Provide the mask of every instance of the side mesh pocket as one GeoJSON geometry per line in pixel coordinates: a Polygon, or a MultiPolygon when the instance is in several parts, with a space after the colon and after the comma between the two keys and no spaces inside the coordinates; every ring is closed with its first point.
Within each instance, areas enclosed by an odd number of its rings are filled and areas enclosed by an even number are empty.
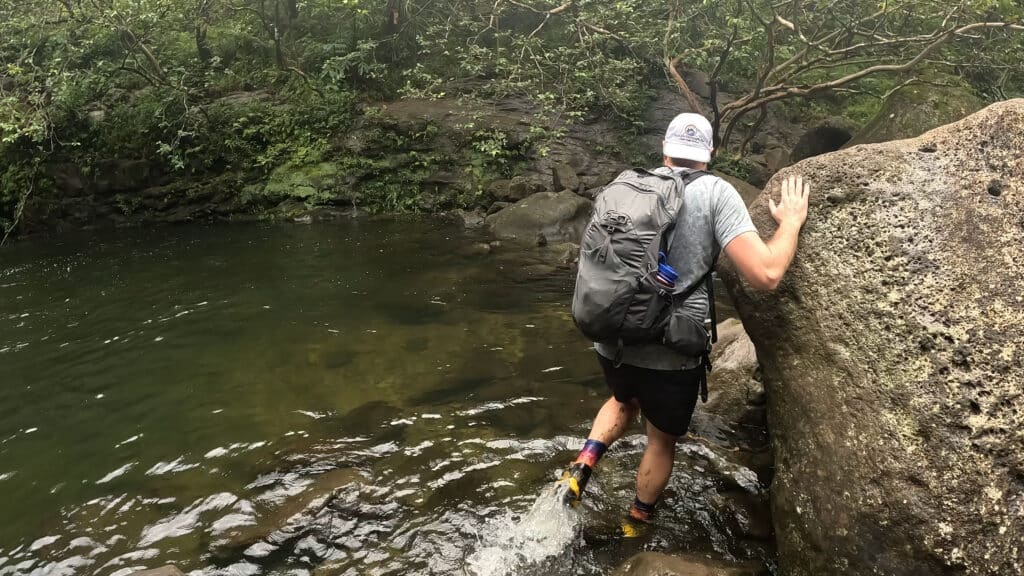
{"type": "Polygon", "coordinates": [[[662,333],[669,319],[670,307],[670,298],[664,294],[659,287],[648,281],[642,280],[630,302],[624,318],[621,331],[625,343],[637,343],[658,342],[658,335],[662,333]]]}
{"type": "Polygon", "coordinates": [[[696,311],[693,307],[685,305],[676,306],[672,311],[664,335],[664,344],[682,354],[694,357],[700,356],[707,351],[710,341],[710,335],[704,324],[704,314],[696,311]]]}
{"type": "Polygon", "coordinates": [[[586,232],[580,254],[578,273],[572,304],[573,320],[584,335],[596,342],[609,342],[617,339],[637,286],[635,276],[628,267],[623,264],[613,249],[611,234],[601,226],[592,224],[586,232]]]}

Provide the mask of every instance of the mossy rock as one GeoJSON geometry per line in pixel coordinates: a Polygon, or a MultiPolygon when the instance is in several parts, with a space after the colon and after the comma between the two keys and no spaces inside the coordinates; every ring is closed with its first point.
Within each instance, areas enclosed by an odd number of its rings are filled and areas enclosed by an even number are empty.
{"type": "Polygon", "coordinates": [[[266,184],[246,187],[246,199],[251,203],[262,205],[275,204],[283,202],[300,202],[308,206],[332,203],[343,197],[343,174],[338,165],[330,162],[323,162],[315,164],[302,164],[288,163],[275,169],[266,184]]]}
{"type": "Polygon", "coordinates": [[[877,115],[845,144],[844,148],[859,144],[884,142],[916,137],[930,130],[959,120],[979,110],[984,106],[984,102],[967,87],[950,86],[910,85],[897,91],[886,99],[877,115]]]}

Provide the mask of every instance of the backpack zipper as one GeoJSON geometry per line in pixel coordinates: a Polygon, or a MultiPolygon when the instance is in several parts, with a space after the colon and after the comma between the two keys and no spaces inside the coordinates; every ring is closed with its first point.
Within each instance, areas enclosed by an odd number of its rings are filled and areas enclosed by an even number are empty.
{"type": "Polygon", "coordinates": [[[655,195],[658,200],[659,207],[667,213],[672,214],[665,204],[665,200],[663,195],[657,191],[644,188],[629,181],[619,181],[618,184],[621,184],[631,188],[639,193],[655,195]]]}

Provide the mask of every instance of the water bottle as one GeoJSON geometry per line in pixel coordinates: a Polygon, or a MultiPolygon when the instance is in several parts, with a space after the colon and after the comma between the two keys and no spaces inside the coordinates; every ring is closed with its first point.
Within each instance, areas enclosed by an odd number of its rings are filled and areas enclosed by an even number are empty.
{"type": "Polygon", "coordinates": [[[663,287],[670,290],[675,288],[675,283],[678,278],[678,274],[666,261],[666,257],[664,253],[659,253],[659,262],[657,271],[655,275],[656,282],[663,287]]]}

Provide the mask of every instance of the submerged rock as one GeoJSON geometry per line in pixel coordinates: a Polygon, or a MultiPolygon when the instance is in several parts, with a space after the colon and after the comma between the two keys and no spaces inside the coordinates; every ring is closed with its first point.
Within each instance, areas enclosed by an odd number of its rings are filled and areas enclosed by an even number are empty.
{"type": "Polygon", "coordinates": [[[535,194],[486,218],[486,222],[493,232],[498,238],[536,243],[539,234],[548,242],[578,242],[594,208],[590,201],[569,191],[556,192],[543,192],[535,194]]]}
{"type": "Polygon", "coordinates": [[[758,576],[768,573],[752,566],[729,564],[696,557],[675,556],[654,552],[643,552],[634,556],[613,572],[611,576],[758,576]]]}
{"type": "MultiPolygon", "coordinates": [[[[1024,99],[995,104],[964,120],[913,139],[856,147],[809,159],[775,177],[767,189],[778,190],[779,179],[798,172],[812,183],[811,211],[794,264],[777,292],[754,292],[725,264],[722,274],[758,353],[769,398],[769,424],[777,469],[771,490],[781,574],[794,575],[1024,574],[1024,414],[1021,409],[1024,374],[1018,367],[1024,356],[1024,262],[1018,257],[1024,236],[1024,99]]],[[[767,208],[758,203],[751,210],[754,221],[766,236],[776,228],[767,208]]]]}
{"type": "MultiPolygon", "coordinates": [[[[307,485],[298,486],[297,493],[286,498],[275,507],[262,515],[253,523],[240,524],[221,534],[211,548],[213,555],[220,559],[234,558],[243,553],[250,555],[262,547],[276,547],[303,534],[307,530],[312,518],[316,518],[319,514],[341,491],[351,490],[353,486],[364,479],[360,471],[350,468],[343,468],[325,472],[311,479],[307,485]]],[[[284,490],[285,495],[292,490],[284,490]]]]}

